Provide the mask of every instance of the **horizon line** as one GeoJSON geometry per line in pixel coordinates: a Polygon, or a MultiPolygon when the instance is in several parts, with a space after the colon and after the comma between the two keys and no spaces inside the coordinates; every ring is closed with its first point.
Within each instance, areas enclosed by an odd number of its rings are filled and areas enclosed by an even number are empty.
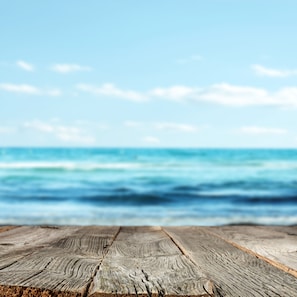
{"type": "Polygon", "coordinates": [[[168,146],[169,147],[163,146],[165,147],[159,146],[0,146],[0,149],[161,149],[159,150],[166,149],[187,149],[192,150],[190,149],[197,150],[199,149],[204,150],[212,150],[210,149],[217,150],[229,149],[232,150],[245,150],[249,149],[252,150],[297,150],[297,147],[247,147],[232,147],[216,146],[210,147],[212,146],[206,147],[208,146],[202,147],[186,147],[188,146],[183,147],[179,146],[180,147],[168,146]]]}

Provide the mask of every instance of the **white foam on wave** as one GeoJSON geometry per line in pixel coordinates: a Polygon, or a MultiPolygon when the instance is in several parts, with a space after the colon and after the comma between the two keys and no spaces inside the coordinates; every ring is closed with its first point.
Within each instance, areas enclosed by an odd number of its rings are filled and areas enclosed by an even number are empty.
{"type": "Polygon", "coordinates": [[[13,204],[0,202],[0,225],[11,224],[17,225],[28,224],[47,224],[70,225],[168,225],[166,226],[175,225],[209,225],[246,224],[250,223],[268,225],[297,225],[297,216],[285,212],[281,212],[276,215],[261,214],[244,214],[240,215],[235,212],[224,215],[219,213],[215,214],[211,212],[206,216],[206,212],[198,214],[182,208],[173,208],[154,206],[144,208],[140,207],[116,207],[112,206],[104,207],[96,207],[89,205],[63,202],[59,203],[21,203],[13,204]]]}
{"type": "MultiPolygon", "coordinates": [[[[195,164],[191,163],[172,163],[162,162],[156,163],[144,162],[146,163],[138,162],[102,162],[94,161],[96,162],[64,161],[25,161],[23,162],[0,162],[0,170],[8,169],[15,170],[21,169],[28,170],[41,169],[82,170],[86,170],[123,169],[146,169],[163,170],[180,171],[184,169],[187,170],[198,170],[196,171],[211,170],[213,166],[218,172],[221,169],[220,164],[214,163],[208,164],[208,165],[199,163],[195,164]]],[[[267,161],[258,166],[257,170],[265,169],[274,170],[292,170],[297,169],[297,162],[293,161],[287,161],[289,162],[281,161],[267,161]]],[[[247,164],[243,164],[246,168],[250,168],[248,162],[247,164]]],[[[237,168],[231,164],[229,164],[230,169],[231,167],[237,168]]],[[[226,168],[222,169],[226,171],[226,168]]]]}
{"type": "Polygon", "coordinates": [[[142,168],[144,164],[136,163],[95,163],[87,162],[89,163],[69,162],[13,162],[11,163],[8,162],[4,163],[0,163],[0,169],[8,169],[15,170],[22,169],[26,170],[35,169],[55,169],[60,170],[58,169],[65,170],[94,170],[99,169],[97,170],[104,169],[133,169],[142,168]]]}
{"type": "Polygon", "coordinates": [[[295,161],[266,161],[268,162],[263,162],[262,166],[264,169],[268,169],[283,170],[297,169],[297,162],[295,161]]]}
{"type": "Polygon", "coordinates": [[[177,166],[175,164],[161,163],[152,163],[130,162],[114,162],[110,163],[104,162],[76,162],[64,161],[54,162],[56,161],[49,162],[39,161],[33,162],[0,162],[0,170],[73,170],[71,171],[80,170],[84,171],[101,170],[135,170],[139,169],[143,170],[164,171],[164,170],[172,172],[178,171],[180,173],[184,170],[189,171],[188,164],[184,164],[177,166]]]}

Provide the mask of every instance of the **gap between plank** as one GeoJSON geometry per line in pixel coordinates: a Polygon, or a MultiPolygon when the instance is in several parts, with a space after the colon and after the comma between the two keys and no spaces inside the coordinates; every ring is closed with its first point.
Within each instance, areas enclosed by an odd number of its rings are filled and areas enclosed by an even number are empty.
{"type": "Polygon", "coordinates": [[[291,268],[290,268],[283,264],[268,258],[257,253],[245,247],[227,239],[220,235],[214,232],[209,230],[210,229],[205,229],[205,231],[211,235],[215,236],[220,239],[225,241],[227,243],[243,251],[244,252],[256,257],[257,258],[264,261],[273,266],[297,278],[297,271],[291,268]]]}
{"type": "Polygon", "coordinates": [[[114,242],[118,236],[120,232],[122,227],[120,226],[117,231],[113,238],[111,243],[108,248],[107,252],[103,255],[102,259],[98,265],[97,265],[93,274],[91,278],[86,287],[84,294],[83,293],[82,297],[86,297],[89,296],[89,292],[90,288],[93,283],[94,279],[100,268],[106,256],[110,250],[111,247],[114,242]]]}
{"type": "Polygon", "coordinates": [[[184,249],[180,246],[179,245],[171,235],[165,230],[164,229],[162,226],[161,229],[165,235],[169,237],[170,239],[179,250],[183,255],[190,259],[191,262],[196,265],[196,264],[186,253],[184,249]]]}
{"type": "MultiPolygon", "coordinates": [[[[196,262],[187,254],[185,249],[181,246],[178,243],[163,227],[161,227],[161,231],[167,236],[168,236],[173,243],[178,249],[181,253],[183,255],[198,269],[199,269],[196,262]]],[[[217,291],[213,281],[211,280],[209,280],[209,282],[212,287],[214,292],[216,292],[217,291]]],[[[214,295],[208,292],[208,291],[203,284],[203,288],[207,295],[211,297],[214,297],[214,295]]]]}

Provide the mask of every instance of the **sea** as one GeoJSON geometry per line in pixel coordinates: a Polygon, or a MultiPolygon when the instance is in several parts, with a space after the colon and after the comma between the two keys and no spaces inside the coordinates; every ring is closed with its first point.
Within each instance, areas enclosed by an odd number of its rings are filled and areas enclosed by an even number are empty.
{"type": "Polygon", "coordinates": [[[192,225],[258,224],[289,225],[297,224],[297,150],[291,149],[167,149],[101,148],[0,148],[0,225],[10,224],[91,225],[192,225]]]}

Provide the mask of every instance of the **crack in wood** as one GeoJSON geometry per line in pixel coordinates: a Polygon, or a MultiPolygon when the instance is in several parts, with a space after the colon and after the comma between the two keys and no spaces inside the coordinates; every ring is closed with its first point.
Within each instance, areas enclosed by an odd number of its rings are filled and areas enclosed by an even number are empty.
{"type": "Polygon", "coordinates": [[[158,292],[158,296],[160,297],[164,297],[166,294],[166,292],[162,285],[160,281],[157,281],[157,285],[158,284],[160,288],[161,289],[157,288],[158,292]]]}
{"type": "Polygon", "coordinates": [[[152,297],[152,292],[151,292],[149,287],[148,284],[144,284],[146,288],[147,293],[149,297],[152,297]]]}
{"type": "Polygon", "coordinates": [[[225,297],[221,291],[223,290],[220,288],[221,287],[215,284],[213,284],[214,296],[219,297],[225,297]]]}
{"type": "Polygon", "coordinates": [[[138,297],[138,292],[136,287],[134,283],[133,285],[135,292],[136,297],[138,297]]]}
{"type": "Polygon", "coordinates": [[[5,269],[17,263],[18,261],[18,260],[11,263],[1,267],[0,270],[0,271],[5,269]]]}
{"type": "MultiPolygon", "coordinates": [[[[104,260],[110,249],[110,248],[118,236],[120,232],[122,227],[119,227],[116,233],[112,239],[111,243],[108,245],[104,245],[104,248],[107,249],[105,253],[100,261],[96,267],[94,272],[90,280],[86,286],[86,288],[84,293],[82,296],[82,297],[86,297],[89,296],[89,292],[92,285],[93,285],[94,279],[100,268],[100,267],[104,260]]],[[[117,293],[116,294],[117,296],[117,293]]]]}
{"type": "Polygon", "coordinates": [[[149,277],[147,273],[142,269],[141,272],[142,272],[144,276],[146,281],[149,281],[149,277]]]}
{"type": "Polygon", "coordinates": [[[156,289],[158,293],[158,297],[164,297],[165,295],[165,290],[160,282],[157,280],[155,284],[155,282],[150,280],[149,278],[149,274],[147,273],[142,269],[141,271],[144,276],[144,280],[142,280],[145,286],[149,296],[152,297],[153,295],[155,296],[152,291],[153,287],[154,288],[156,289]],[[150,288],[149,284],[151,285],[152,289],[150,288]]]}

